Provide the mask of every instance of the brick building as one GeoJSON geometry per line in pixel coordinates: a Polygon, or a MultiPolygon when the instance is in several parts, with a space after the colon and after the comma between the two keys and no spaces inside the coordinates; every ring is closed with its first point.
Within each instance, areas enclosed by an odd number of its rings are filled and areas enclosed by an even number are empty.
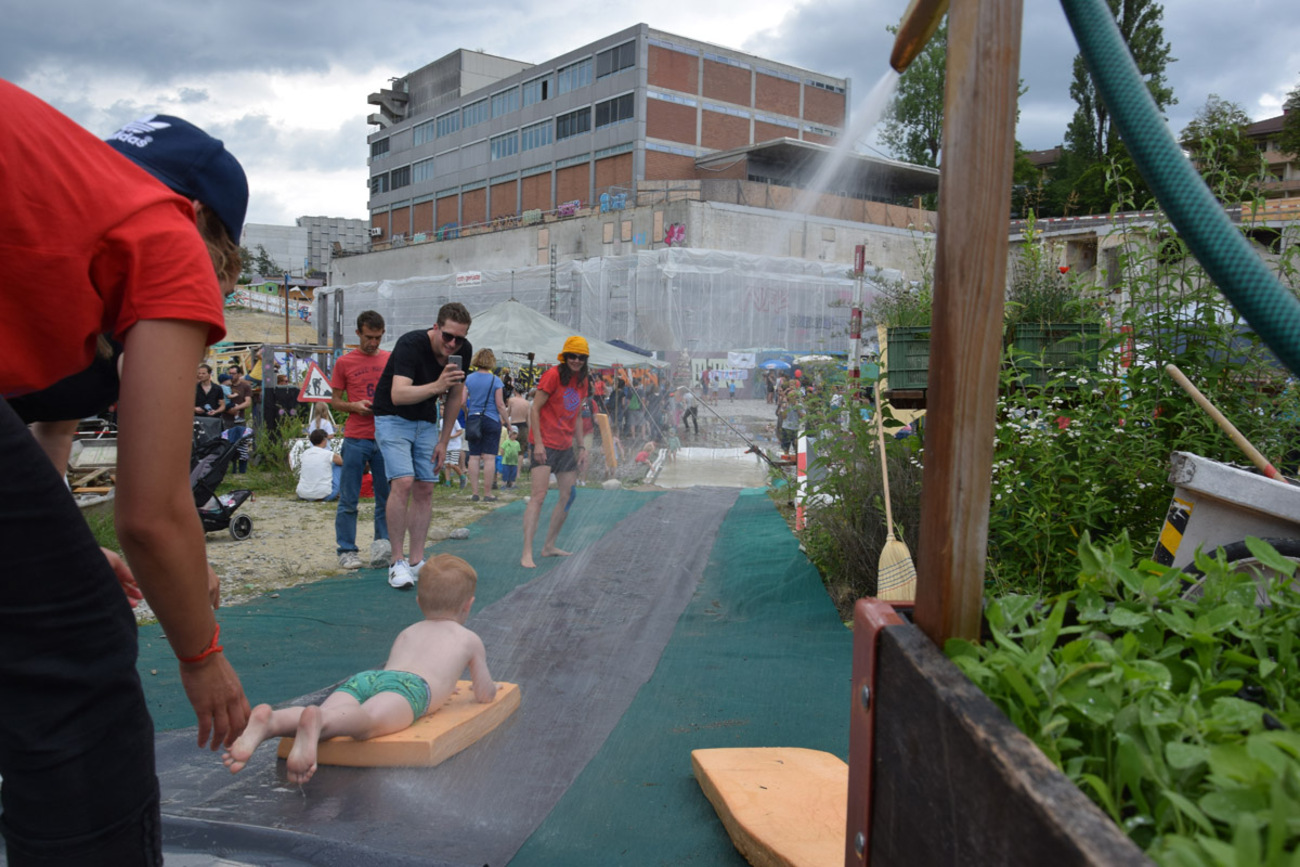
{"type": "MultiPolygon", "coordinates": [[[[647,182],[729,179],[802,187],[846,125],[851,82],[663,32],[639,24],[534,66],[461,49],[403,77],[368,99],[380,110],[369,118],[380,129],[370,134],[370,230],[373,242],[428,238],[496,220],[533,219],[557,210],[563,213],[613,202],[647,182]]],[[[848,183],[841,195],[890,201],[933,189],[933,178],[923,178],[921,188],[881,185],[877,166],[871,190],[848,183]]]]}

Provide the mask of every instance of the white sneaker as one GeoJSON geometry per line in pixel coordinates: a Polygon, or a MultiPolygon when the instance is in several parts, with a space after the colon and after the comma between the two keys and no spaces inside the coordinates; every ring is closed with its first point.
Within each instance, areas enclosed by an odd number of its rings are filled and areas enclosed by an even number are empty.
{"type": "Polygon", "coordinates": [[[389,570],[388,584],[395,589],[408,590],[415,586],[416,582],[409,565],[404,559],[399,559],[393,563],[389,570]]]}
{"type": "Polygon", "coordinates": [[[426,561],[423,559],[417,563],[410,566],[410,571],[412,576],[412,580],[418,583],[419,574],[425,562],[426,561]]]}
{"type": "Polygon", "coordinates": [[[391,555],[391,548],[389,540],[383,539],[375,539],[370,546],[370,563],[372,567],[388,566],[391,555]]]}
{"type": "Polygon", "coordinates": [[[359,569],[363,566],[357,551],[344,551],[338,555],[338,563],[340,568],[350,570],[359,569]]]}

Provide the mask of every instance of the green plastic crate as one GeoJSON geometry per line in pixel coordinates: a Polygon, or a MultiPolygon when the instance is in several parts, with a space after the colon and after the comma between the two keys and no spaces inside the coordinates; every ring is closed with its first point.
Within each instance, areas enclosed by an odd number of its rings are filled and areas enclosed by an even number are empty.
{"type": "MultiPolygon", "coordinates": [[[[1066,371],[1097,371],[1101,340],[1101,325],[1096,323],[1052,323],[1048,324],[1021,324],[1014,327],[1012,345],[1015,350],[1014,363],[1019,370],[1026,372],[1025,383],[1044,386],[1050,379],[1066,371]]],[[[1076,383],[1068,382],[1066,387],[1076,387],[1076,383]]]]}
{"type": "Polygon", "coordinates": [[[928,386],[928,375],[931,327],[927,326],[895,327],[887,329],[887,363],[886,376],[890,390],[925,390],[928,386]]]}

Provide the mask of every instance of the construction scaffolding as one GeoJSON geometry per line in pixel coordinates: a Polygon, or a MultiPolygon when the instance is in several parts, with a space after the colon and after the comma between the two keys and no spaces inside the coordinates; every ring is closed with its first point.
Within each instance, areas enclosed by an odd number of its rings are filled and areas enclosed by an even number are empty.
{"type": "MultiPolygon", "coordinates": [[[[622,256],[592,258],[511,270],[492,270],[324,287],[316,291],[314,316],[322,343],[339,347],[353,340],[355,315],[370,308],[385,316],[389,338],[433,324],[439,306],[449,301],[462,301],[474,314],[511,298],[583,334],[605,340],[619,339],[648,349],[708,354],[755,346],[782,347],[797,353],[845,350],[855,282],[844,264],[685,248],[665,248],[622,256]]],[[[883,285],[903,279],[899,271],[867,268],[863,302],[868,305],[883,285]]]]}

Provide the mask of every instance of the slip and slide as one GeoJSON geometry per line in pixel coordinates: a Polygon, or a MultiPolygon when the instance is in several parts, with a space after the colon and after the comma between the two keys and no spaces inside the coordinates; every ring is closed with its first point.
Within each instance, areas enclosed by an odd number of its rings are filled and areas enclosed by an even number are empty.
{"type": "MultiPolygon", "coordinates": [[[[574,505],[564,540],[575,556],[544,561],[540,576],[509,563],[523,504],[498,509],[471,527],[471,539],[436,546],[468,559],[480,573],[479,600],[468,625],[483,638],[494,677],[518,687],[519,709],[496,720],[492,729],[435,767],[322,767],[303,789],[288,784],[272,747],[262,746],[241,774],[232,777],[212,754],[195,750],[193,728],[158,735],[158,765],[163,794],[164,838],[170,852],[218,852],[259,864],[475,864],[744,863],[692,773],[692,750],[738,747],[793,747],[847,756],[851,637],[778,512],[762,490],[697,488],[661,493],[583,490],[574,505]]],[[[385,622],[364,612],[375,605],[378,580],[323,582],[283,593],[281,599],[223,612],[228,650],[253,698],[306,682],[317,688],[293,704],[320,701],[340,675],[370,664],[393,634],[385,622]],[[256,658],[273,671],[259,680],[256,658]]],[[[142,633],[142,669],[155,649],[142,633]]],[[[389,618],[400,624],[412,613],[404,609],[389,618]]],[[[162,728],[170,718],[151,704],[162,728]]]]}

